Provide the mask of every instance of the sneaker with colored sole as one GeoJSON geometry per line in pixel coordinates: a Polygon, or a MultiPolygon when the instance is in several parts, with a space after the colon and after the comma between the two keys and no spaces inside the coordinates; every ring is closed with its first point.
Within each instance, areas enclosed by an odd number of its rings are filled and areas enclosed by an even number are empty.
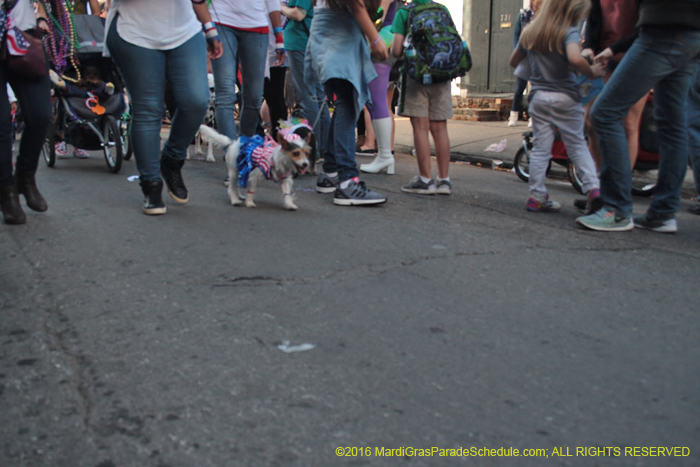
{"type": "Polygon", "coordinates": [[[65,142],[66,141],[61,141],[55,144],[55,152],[56,156],[60,159],[65,159],[69,158],[67,146],[65,142]]]}
{"type": "Polygon", "coordinates": [[[543,198],[538,196],[534,194],[531,194],[528,200],[526,207],[528,211],[533,212],[559,212],[561,209],[561,204],[552,200],[550,200],[548,194],[543,198]]]}
{"type": "Polygon", "coordinates": [[[414,176],[408,184],[402,186],[401,190],[402,192],[419,194],[426,195],[435,195],[437,192],[436,186],[434,180],[430,179],[429,183],[423,182],[420,176],[414,176]]]}
{"type": "Polygon", "coordinates": [[[383,195],[369,190],[361,180],[357,177],[353,177],[347,187],[341,188],[339,184],[335,191],[334,198],[334,204],[345,206],[366,205],[373,205],[385,203],[388,199],[383,195]]]}
{"type": "Polygon", "coordinates": [[[650,230],[661,233],[677,233],[677,221],[673,215],[667,215],[665,216],[657,215],[647,212],[645,214],[633,217],[633,222],[635,227],[650,230]]]}
{"type": "Polygon", "coordinates": [[[631,218],[617,216],[615,212],[606,207],[605,207],[589,215],[580,217],[576,219],[576,223],[581,226],[592,230],[609,232],[622,231],[629,231],[634,229],[634,224],[631,218]]]}

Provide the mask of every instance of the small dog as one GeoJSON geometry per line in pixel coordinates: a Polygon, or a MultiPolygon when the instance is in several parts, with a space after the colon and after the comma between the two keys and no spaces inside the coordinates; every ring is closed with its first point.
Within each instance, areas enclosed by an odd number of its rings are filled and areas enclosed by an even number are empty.
{"type": "Polygon", "coordinates": [[[242,137],[234,141],[210,128],[203,125],[199,129],[209,141],[224,148],[230,183],[228,189],[229,198],[232,205],[240,205],[242,201],[239,197],[236,183],[239,179],[239,168],[244,177],[249,177],[243,184],[247,189],[245,199],[245,205],[250,208],[255,207],[254,196],[259,182],[264,178],[279,182],[283,193],[284,207],[289,210],[297,210],[298,206],[294,203],[292,190],[293,184],[293,177],[297,174],[304,174],[308,168],[310,147],[309,142],[310,137],[303,139],[295,133],[289,132],[285,134],[278,132],[277,145],[270,137],[263,145],[263,140],[260,136],[257,139],[242,137]]]}

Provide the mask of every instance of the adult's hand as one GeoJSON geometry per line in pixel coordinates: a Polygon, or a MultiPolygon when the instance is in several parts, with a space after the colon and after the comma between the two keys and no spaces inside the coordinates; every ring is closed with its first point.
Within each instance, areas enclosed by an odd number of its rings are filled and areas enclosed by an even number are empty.
{"type": "Polygon", "coordinates": [[[375,46],[373,47],[371,53],[376,59],[380,61],[384,61],[388,59],[389,55],[389,51],[383,39],[381,37],[375,46]]]}
{"type": "Polygon", "coordinates": [[[284,49],[279,49],[277,50],[276,51],[276,59],[274,63],[271,65],[274,67],[282,66],[284,64],[285,60],[286,54],[284,49]]]}
{"type": "Polygon", "coordinates": [[[223,54],[223,46],[221,40],[213,42],[208,42],[207,46],[208,52],[207,54],[209,59],[216,59],[220,58],[223,54]]]}

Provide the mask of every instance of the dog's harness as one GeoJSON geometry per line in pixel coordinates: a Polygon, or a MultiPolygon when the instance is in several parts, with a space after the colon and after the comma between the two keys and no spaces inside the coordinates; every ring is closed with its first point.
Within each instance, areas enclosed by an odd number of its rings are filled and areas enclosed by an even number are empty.
{"type": "MultiPolygon", "coordinates": [[[[240,136],[241,148],[236,162],[238,171],[238,186],[246,189],[250,174],[254,169],[259,168],[267,180],[272,180],[277,182],[286,178],[287,174],[279,176],[274,173],[273,168],[274,163],[272,157],[273,151],[279,146],[269,134],[264,140],[261,136],[257,135],[252,137],[240,136]]],[[[289,141],[299,139],[299,136],[295,134],[289,134],[284,137],[289,141]]]]}

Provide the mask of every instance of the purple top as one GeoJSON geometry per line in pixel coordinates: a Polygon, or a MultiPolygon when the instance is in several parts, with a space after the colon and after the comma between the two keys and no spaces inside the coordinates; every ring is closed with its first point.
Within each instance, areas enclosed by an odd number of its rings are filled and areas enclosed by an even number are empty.
{"type": "Polygon", "coordinates": [[[383,25],[384,27],[392,25],[396,14],[397,8],[398,0],[394,0],[390,5],[388,8],[383,25]]]}

